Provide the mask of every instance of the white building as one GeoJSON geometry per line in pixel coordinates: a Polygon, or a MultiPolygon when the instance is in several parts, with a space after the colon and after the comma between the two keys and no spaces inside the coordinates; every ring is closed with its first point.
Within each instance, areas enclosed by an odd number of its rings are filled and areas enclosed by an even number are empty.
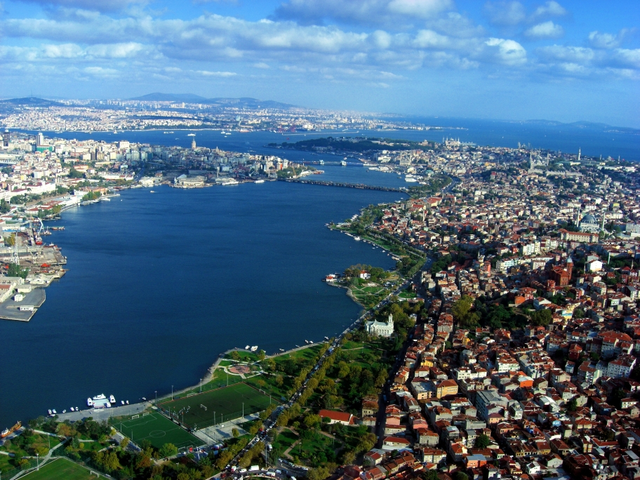
{"type": "Polygon", "coordinates": [[[368,334],[384,337],[389,337],[393,334],[394,330],[394,325],[393,318],[392,314],[390,314],[387,322],[379,322],[375,320],[366,322],[365,329],[368,334]]]}

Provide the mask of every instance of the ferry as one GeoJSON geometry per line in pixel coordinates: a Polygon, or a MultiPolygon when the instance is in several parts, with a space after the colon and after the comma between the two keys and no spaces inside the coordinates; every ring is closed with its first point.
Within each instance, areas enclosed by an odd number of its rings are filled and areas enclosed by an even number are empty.
{"type": "Polygon", "coordinates": [[[89,407],[100,408],[109,408],[113,403],[114,405],[116,401],[114,396],[110,395],[108,399],[104,394],[100,394],[93,397],[87,397],[87,404],[89,407]]]}

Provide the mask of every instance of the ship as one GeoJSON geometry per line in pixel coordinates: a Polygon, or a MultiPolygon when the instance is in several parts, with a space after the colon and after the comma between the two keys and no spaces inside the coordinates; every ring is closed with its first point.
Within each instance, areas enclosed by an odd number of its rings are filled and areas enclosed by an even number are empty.
{"type": "Polygon", "coordinates": [[[108,399],[104,394],[100,394],[93,397],[87,397],[87,406],[95,408],[108,408],[115,404],[116,400],[114,396],[110,395],[108,399]]]}
{"type": "Polygon", "coordinates": [[[194,133],[189,133],[187,136],[193,137],[197,135],[194,133]]]}
{"type": "Polygon", "coordinates": [[[253,183],[260,184],[261,184],[265,182],[265,180],[264,179],[261,179],[257,180],[253,183]]]}
{"type": "Polygon", "coordinates": [[[8,428],[3,429],[0,433],[0,438],[4,438],[21,428],[22,424],[19,420],[11,429],[6,429],[8,428]]]}

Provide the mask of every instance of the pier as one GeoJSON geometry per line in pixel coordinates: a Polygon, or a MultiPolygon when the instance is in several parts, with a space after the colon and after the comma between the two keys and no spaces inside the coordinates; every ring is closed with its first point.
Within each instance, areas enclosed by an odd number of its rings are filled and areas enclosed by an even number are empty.
{"type": "Polygon", "coordinates": [[[282,181],[293,183],[297,183],[306,184],[328,186],[368,190],[372,190],[389,192],[408,193],[407,187],[389,187],[368,185],[328,181],[304,179],[283,179],[282,181]]]}

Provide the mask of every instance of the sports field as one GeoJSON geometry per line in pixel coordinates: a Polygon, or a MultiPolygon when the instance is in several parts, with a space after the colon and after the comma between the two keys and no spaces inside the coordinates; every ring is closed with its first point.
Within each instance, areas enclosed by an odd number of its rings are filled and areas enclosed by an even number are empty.
{"type": "Polygon", "coordinates": [[[201,428],[242,417],[244,403],[244,416],[264,410],[270,405],[271,401],[269,396],[244,383],[239,383],[227,387],[203,392],[203,393],[160,403],[159,407],[190,428],[201,428]]]}
{"type": "Polygon", "coordinates": [[[60,458],[27,475],[21,478],[31,480],[86,480],[100,478],[106,478],[101,475],[99,477],[97,472],[85,468],[65,458],[60,458]]]}
{"type": "Polygon", "coordinates": [[[162,447],[165,443],[171,443],[180,448],[203,445],[202,441],[173,422],[158,412],[152,412],[122,419],[112,419],[110,424],[124,435],[128,437],[138,445],[144,440],[148,440],[154,447],[158,448],[162,447]]]}

